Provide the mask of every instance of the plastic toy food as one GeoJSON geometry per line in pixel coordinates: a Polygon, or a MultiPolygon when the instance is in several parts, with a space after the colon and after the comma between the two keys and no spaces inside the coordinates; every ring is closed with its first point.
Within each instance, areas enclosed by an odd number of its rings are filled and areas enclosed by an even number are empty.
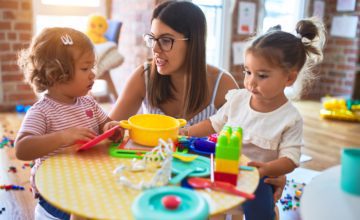
{"type": "Polygon", "coordinates": [[[161,201],[162,201],[163,206],[167,209],[172,210],[177,209],[181,203],[181,198],[175,195],[166,195],[168,196],[164,196],[161,201]]]}

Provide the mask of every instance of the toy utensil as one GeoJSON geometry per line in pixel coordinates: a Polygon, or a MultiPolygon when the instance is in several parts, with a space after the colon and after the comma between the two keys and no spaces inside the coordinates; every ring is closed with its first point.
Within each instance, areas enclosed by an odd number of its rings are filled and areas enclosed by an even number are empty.
{"type": "Polygon", "coordinates": [[[172,163],[172,167],[171,169],[173,174],[177,175],[183,172],[187,169],[189,168],[193,168],[198,167],[203,168],[203,171],[201,172],[193,172],[188,175],[190,177],[205,177],[210,175],[210,159],[202,156],[198,156],[197,158],[190,162],[184,162],[176,158],[173,158],[172,163]]]}
{"type": "Polygon", "coordinates": [[[190,174],[194,172],[202,172],[206,169],[199,167],[190,167],[186,169],[182,172],[181,172],[174,177],[170,179],[169,183],[174,185],[180,183],[182,179],[183,179],[189,175],[190,174]]]}
{"type": "Polygon", "coordinates": [[[173,157],[178,159],[184,162],[190,162],[194,160],[198,157],[198,155],[188,154],[182,154],[175,152],[174,154],[173,152],[173,157]]]}
{"type": "Polygon", "coordinates": [[[247,193],[239,190],[234,186],[229,183],[220,181],[214,181],[212,184],[211,180],[206,179],[204,178],[192,177],[187,180],[189,185],[195,188],[210,188],[217,191],[220,191],[235,195],[237,195],[243,197],[247,199],[253,200],[255,197],[255,195],[253,194],[247,193]]]}
{"type": "Polygon", "coordinates": [[[101,141],[112,136],[114,133],[119,127],[119,125],[112,128],[100,135],[89,141],[84,144],[79,148],[78,147],[78,151],[83,150],[89,149],[90,148],[94,146],[101,141]]]}

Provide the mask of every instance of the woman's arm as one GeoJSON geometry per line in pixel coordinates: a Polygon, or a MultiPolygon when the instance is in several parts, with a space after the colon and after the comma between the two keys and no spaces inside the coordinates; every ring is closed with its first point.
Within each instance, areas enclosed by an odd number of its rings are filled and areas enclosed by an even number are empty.
{"type": "Polygon", "coordinates": [[[111,119],[116,121],[125,120],[137,113],[145,96],[146,92],[144,73],[144,68],[141,64],[134,72],[130,77],[126,83],[124,88],[117,100],[109,115],[111,119]]]}

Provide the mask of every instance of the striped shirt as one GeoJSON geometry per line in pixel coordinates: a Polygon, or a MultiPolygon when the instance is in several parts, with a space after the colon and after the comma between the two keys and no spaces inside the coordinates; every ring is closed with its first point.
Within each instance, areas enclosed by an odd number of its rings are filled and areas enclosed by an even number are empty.
{"type": "MultiPolygon", "coordinates": [[[[107,120],[107,115],[91,96],[78,97],[76,103],[72,104],[66,104],[57,102],[45,96],[44,96],[29,109],[25,116],[20,129],[18,133],[29,133],[35,135],[43,135],[59,131],[73,127],[85,127],[90,128],[97,134],[99,134],[99,125],[107,120]]],[[[42,162],[48,157],[57,153],[57,150],[47,155],[35,160],[35,164],[32,169],[30,181],[35,195],[38,193],[35,186],[35,175],[36,171],[42,162]]]]}
{"type": "MultiPolygon", "coordinates": [[[[214,88],[211,100],[209,105],[200,112],[194,116],[194,117],[187,121],[187,125],[185,126],[190,126],[195,124],[208,118],[213,115],[217,112],[217,110],[214,103],[218,88],[220,79],[223,74],[222,70],[218,75],[214,88]]],[[[148,99],[147,94],[144,100],[143,99],[142,108],[142,112],[145,114],[161,114],[165,115],[165,114],[161,109],[156,107],[152,107],[149,102],[148,99]]],[[[147,85],[147,76],[145,76],[145,85],[147,85]]],[[[145,74],[148,74],[148,71],[145,71],[145,74]]]]}

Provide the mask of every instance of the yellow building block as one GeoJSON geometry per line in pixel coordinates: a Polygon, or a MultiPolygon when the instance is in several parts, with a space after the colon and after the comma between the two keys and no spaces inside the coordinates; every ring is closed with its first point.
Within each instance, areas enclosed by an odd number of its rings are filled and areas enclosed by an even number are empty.
{"type": "Polygon", "coordinates": [[[234,174],[238,174],[239,172],[239,167],[238,169],[239,163],[239,161],[233,160],[228,160],[215,158],[215,171],[218,172],[234,174]]]}

